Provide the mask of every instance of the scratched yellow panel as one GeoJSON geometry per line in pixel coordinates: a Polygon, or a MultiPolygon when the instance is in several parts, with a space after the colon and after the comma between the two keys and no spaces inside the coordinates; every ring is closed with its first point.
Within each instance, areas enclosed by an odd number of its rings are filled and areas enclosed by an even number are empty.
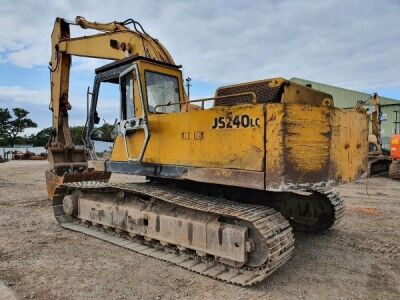
{"type": "Polygon", "coordinates": [[[368,142],[368,120],[366,115],[364,114],[336,109],[334,116],[332,119],[332,138],[330,151],[331,153],[331,170],[334,176],[340,181],[347,182],[358,178],[367,168],[368,142]]]}
{"type": "Polygon", "coordinates": [[[311,184],[316,182],[328,180],[329,160],[330,129],[328,108],[308,105],[288,104],[279,104],[267,104],[266,153],[266,189],[286,189],[289,184],[311,184]]]}
{"type": "Polygon", "coordinates": [[[268,104],[267,108],[266,139],[266,189],[284,189],[291,185],[303,187],[326,182],[346,182],[358,178],[363,172],[366,165],[367,153],[367,133],[368,129],[366,115],[354,112],[344,111],[337,108],[292,104],[268,104]]]}
{"type": "Polygon", "coordinates": [[[143,130],[139,130],[132,133],[127,134],[127,141],[125,146],[125,140],[122,136],[118,136],[115,141],[114,147],[112,152],[111,161],[128,161],[126,153],[128,151],[130,159],[134,159],[138,157],[141,151],[143,145],[144,139],[144,134],[143,130]]]}
{"type": "Polygon", "coordinates": [[[282,128],[283,116],[284,116],[282,104],[267,104],[266,115],[266,182],[275,181],[282,181],[284,173],[283,141],[282,128]]]}
{"type": "Polygon", "coordinates": [[[113,151],[112,150],[111,160],[114,161],[127,161],[126,151],[124,138],[121,136],[117,136],[114,142],[113,151]]]}
{"type": "Polygon", "coordinates": [[[285,135],[284,139],[287,161],[297,172],[303,173],[316,171],[328,167],[329,160],[330,124],[328,114],[329,108],[305,105],[285,105],[285,121],[284,125],[285,135]]]}
{"type": "Polygon", "coordinates": [[[133,133],[129,133],[127,136],[127,149],[129,154],[129,158],[132,159],[137,159],[142,151],[143,145],[145,141],[145,136],[144,132],[141,128],[140,130],[138,130],[133,133]]]}
{"type": "MultiPolygon", "coordinates": [[[[264,118],[263,105],[244,105],[244,106],[212,108],[214,109],[167,114],[153,114],[149,115],[150,132],[151,136],[142,162],[151,163],[204,167],[213,167],[232,168],[257,171],[263,171],[264,149],[264,118]],[[239,123],[239,128],[232,124],[232,128],[212,128],[217,117],[226,120],[236,117],[248,116],[249,121],[246,128],[239,123]]],[[[143,136],[138,134],[128,135],[128,150],[132,155],[143,142],[143,136]]],[[[114,149],[116,153],[122,150],[114,149]]],[[[114,154],[113,159],[117,157],[122,158],[114,154]]],[[[122,146],[120,142],[118,148],[122,146]]]]}

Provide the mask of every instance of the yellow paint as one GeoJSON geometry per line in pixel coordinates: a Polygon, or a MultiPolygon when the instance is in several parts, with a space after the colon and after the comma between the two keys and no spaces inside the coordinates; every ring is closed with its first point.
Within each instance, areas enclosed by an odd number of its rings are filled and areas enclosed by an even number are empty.
{"type": "MultiPolygon", "coordinates": [[[[263,105],[244,105],[242,106],[212,108],[214,109],[164,114],[150,114],[149,119],[151,136],[142,163],[154,163],[203,167],[215,167],[232,168],[257,171],[263,171],[264,136],[263,105]],[[252,118],[260,118],[260,127],[225,129],[212,129],[215,117],[224,116],[234,116],[248,114],[252,118]]],[[[127,137],[129,153],[131,157],[137,156],[143,140],[143,133],[138,132],[127,137]]],[[[122,138],[118,138],[113,151],[112,160],[119,161],[127,161],[122,138]]]]}
{"type": "Polygon", "coordinates": [[[124,30],[124,31],[109,32],[100,34],[69,39],[60,41],[58,46],[60,51],[72,55],[97,58],[112,59],[118,60],[133,55],[139,55],[144,56],[173,64],[175,63],[167,50],[159,43],[155,43],[152,38],[141,35],[137,32],[124,30]],[[109,45],[111,40],[117,41],[118,48],[114,48],[109,45]],[[124,52],[122,48],[122,44],[127,45],[124,52]]]}

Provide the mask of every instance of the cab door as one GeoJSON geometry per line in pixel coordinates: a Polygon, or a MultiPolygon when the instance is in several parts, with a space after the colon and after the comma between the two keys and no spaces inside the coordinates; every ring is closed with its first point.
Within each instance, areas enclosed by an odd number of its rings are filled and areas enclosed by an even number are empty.
{"type": "Polygon", "coordinates": [[[142,94],[140,82],[139,69],[137,64],[133,64],[132,66],[120,74],[119,80],[120,84],[121,114],[121,119],[118,130],[118,135],[115,141],[115,144],[112,156],[112,160],[117,161],[127,161],[140,162],[144,155],[150,137],[147,116],[142,94]]]}

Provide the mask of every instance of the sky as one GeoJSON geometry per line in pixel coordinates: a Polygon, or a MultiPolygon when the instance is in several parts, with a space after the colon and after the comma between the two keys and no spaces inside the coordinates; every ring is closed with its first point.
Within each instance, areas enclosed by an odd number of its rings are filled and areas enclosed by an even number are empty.
{"type": "MultiPolygon", "coordinates": [[[[370,93],[376,92],[382,96],[400,99],[400,0],[374,1],[370,0],[280,1],[221,1],[215,0],[177,1],[132,1],[60,0],[56,1],[38,0],[0,0],[0,108],[22,107],[31,112],[30,116],[38,125],[38,129],[28,129],[26,135],[51,125],[51,113],[48,109],[50,94],[48,63],[51,51],[50,36],[56,16],[74,21],[75,16],[84,16],[87,20],[101,22],[122,21],[130,17],[140,22],[148,33],[159,39],[169,51],[177,64],[183,65],[184,78],[192,77],[191,99],[212,96],[218,86],[281,76],[287,78],[297,77],[370,93]]],[[[83,125],[86,117],[86,89],[93,84],[94,69],[108,61],[73,57],[72,64],[69,97],[72,107],[70,125],[83,125]]],[[[118,112],[118,89],[111,88],[105,90],[101,109],[106,110],[101,117],[112,123],[118,112]]],[[[73,36],[87,35],[92,32],[72,26],[71,31],[73,36]]]]}

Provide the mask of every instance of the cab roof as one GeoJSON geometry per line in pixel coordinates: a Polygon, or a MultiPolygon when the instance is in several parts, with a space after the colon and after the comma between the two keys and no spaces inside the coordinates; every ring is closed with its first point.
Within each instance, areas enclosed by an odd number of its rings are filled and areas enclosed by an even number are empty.
{"type": "Polygon", "coordinates": [[[95,69],[95,74],[99,74],[112,69],[120,67],[124,65],[132,63],[139,60],[148,62],[165,66],[176,69],[179,69],[183,66],[179,65],[175,65],[168,63],[149,58],[142,56],[134,55],[136,56],[132,56],[115,61],[95,69]]]}

